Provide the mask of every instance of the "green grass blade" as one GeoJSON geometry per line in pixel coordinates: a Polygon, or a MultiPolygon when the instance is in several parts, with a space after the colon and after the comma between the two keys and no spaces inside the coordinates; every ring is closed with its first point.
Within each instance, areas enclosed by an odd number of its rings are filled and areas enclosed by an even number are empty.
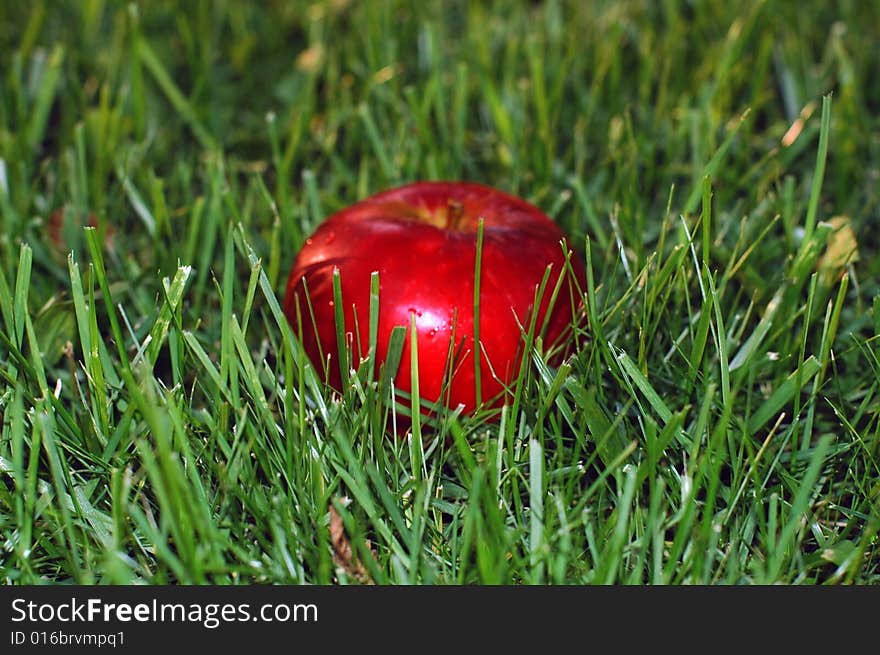
{"type": "Polygon", "coordinates": [[[752,415],[748,422],[748,430],[751,434],[755,434],[769,421],[780,412],[787,403],[791,402],[795,394],[800,392],[799,385],[807,383],[812,377],[818,373],[821,367],[819,362],[814,356],[810,356],[803,363],[796,372],[792,373],[752,415]]]}

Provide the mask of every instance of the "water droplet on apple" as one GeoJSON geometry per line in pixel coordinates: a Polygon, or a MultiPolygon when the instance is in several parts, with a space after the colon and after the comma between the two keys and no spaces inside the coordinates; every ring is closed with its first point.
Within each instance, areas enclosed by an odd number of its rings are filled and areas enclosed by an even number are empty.
{"type": "Polygon", "coordinates": [[[328,302],[328,306],[332,307],[334,306],[334,302],[335,301],[331,300],[329,301],[328,302]]]}
{"type": "Polygon", "coordinates": [[[325,241],[325,245],[328,245],[332,243],[335,239],[335,232],[331,232],[326,236],[325,241]]]}
{"type": "Polygon", "coordinates": [[[314,240],[311,238],[307,238],[305,242],[307,246],[308,245],[312,245],[314,240]]]}

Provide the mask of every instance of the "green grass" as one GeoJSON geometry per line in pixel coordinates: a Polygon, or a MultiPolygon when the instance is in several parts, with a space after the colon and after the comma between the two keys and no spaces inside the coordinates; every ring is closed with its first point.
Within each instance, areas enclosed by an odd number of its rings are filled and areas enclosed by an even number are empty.
{"type": "MultiPolygon", "coordinates": [[[[870,2],[441,2],[34,2],[0,4],[0,576],[5,583],[389,583],[878,584],[880,578],[880,245],[872,226],[880,209],[880,88],[875,57],[880,11],[870,2]],[[564,228],[588,270],[577,351],[558,369],[547,365],[537,339],[516,382],[516,396],[497,421],[447,412],[432,425],[418,416],[427,399],[400,400],[417,418],[406,437],[394,439],[393,377],[367,353],[340,395],[324,387],[325,372],[309,365],[279,306],[287,272],[299,246],[324,216],[377,190],[424,178],[470,179],[503,188],[540,205],[564,228]],[[845,257],[853,240],[837,218],[846,217],[860,253],[857,262],[845,257]],[[51,212],[62,209],[58,238],[47,229],[51,212]],[[339,538],[349,541],[357,562],[339,557],[339,538]]],[[[396,352],[418,346],[399,332],[396,352]]]]}

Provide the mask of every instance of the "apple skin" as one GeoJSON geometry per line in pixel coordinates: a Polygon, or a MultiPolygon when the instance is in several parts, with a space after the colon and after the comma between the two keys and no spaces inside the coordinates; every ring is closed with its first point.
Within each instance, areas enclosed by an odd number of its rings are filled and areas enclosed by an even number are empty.
{"type": "MultiPolygon", "coordinates": [[[[523,345],[521,326],[527,330],[536,293],[549,264],[552,268],[536,322],[539,331],[545,318],[549,299],[560,274],[566,274],[562,230],[536,207],[519,198],[487,186],[466,182],[417,182],[373,195],[332,215],[321,224],[298,253],[288,279],[283,311],[319,373],[325,369],[322,356],[332,355],[328,366],[329,382],[337,390],[341,388],[333,302],[333,270],[339,268],[346,331],[352,345],[353,368],[368,350],[370,273],[378,271],[380,285],[376,371],[385,360],[392,328],[405,325],[408,334],[394,384],[398,390],[411,391],[409,329],[414,314],[417,336],[420,398],[455,408],[461,403],[466,414],[477,409],[474,355],[474,280],[479,219],[483,219],[479,325],[481,352],[481,400],[489,407],[499,407],[520,366],[523,345]],[[454,332],[453,353],[464,338],[451,382],[442,388],[454,332]],[[312,325],[306,288],[317,329],[312,325]]],[[[564,280],[544,334],[544,346],[560,343],[555,360],[563,356],[572,336],[572,296],[578,308],[580,294],[586,287],[586,272],[580,259],[571,255],[569,264],[578,285],[569,287],[570,275],[564,280]]]]}

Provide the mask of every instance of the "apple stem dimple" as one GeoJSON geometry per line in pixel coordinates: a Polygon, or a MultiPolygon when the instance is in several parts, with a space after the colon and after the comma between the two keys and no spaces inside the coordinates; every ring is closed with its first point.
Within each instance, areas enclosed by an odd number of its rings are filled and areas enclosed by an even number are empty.
{"type": "Polygon", "coordinates": [[[458,230],[464,214],[464,205],[459,201],[450,197],[447,201],[447,214],[446,218],[447,222],[447,226],[449,229],[458,230]]]}

